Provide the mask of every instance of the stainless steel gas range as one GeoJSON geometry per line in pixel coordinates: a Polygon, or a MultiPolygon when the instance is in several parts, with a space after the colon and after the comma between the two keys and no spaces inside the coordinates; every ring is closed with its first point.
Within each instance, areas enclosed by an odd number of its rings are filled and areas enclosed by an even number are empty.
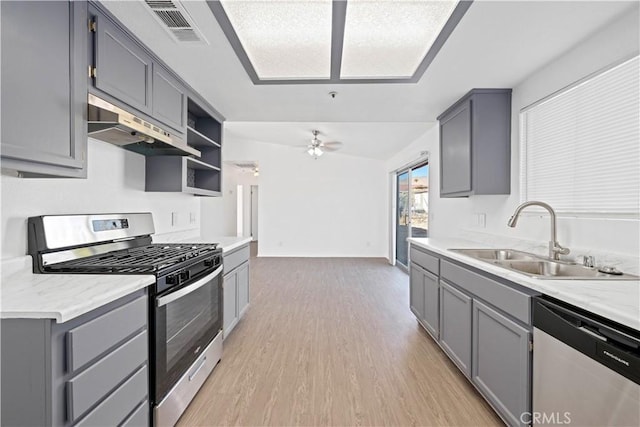
{"type": "Polygon", "coordinates": [[[125,214],[62,215],[31,217],[28,221],[28,247],[33,259],[34,273],[113,274],[150,274],[156,276],[156,282],[149,289],[149,356],[152,374],[149,385],[153,425],[174,425],[222,356],[223,301],[222,294],[222,262],[221,249],[215,244],[153,244],[151,235],[155,232],[151,213],[129,213],[125,214]]]}

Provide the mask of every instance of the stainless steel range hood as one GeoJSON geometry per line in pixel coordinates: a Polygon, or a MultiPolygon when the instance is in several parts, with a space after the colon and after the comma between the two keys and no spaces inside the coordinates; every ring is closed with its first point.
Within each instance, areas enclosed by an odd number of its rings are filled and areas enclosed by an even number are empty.
{"type": "Polygon", "coordinates": [[[175,155],[186,156],[193,155],[200,157],[201,153],[173,135],[168,131],[150,123],[92,94],[88,94],[88,133],[90,137],[114,144],[135,152],[145,155],[175,155]]]}

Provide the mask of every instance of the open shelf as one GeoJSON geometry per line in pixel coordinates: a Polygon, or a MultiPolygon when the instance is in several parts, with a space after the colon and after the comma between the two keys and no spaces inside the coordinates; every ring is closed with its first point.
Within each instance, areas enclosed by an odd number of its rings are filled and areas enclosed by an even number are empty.
{"type": "Polygon", "coordinates": [[[202,196],[221,196],[222,187],[221,178],[222,174],[221,137],[222,123],[209,113],[205,103],[200,104],[189,96],[187,107],[187,144],[201,152],[200,158],[175,156],[158,156],[146,158],[146,191],[180,192],[202,196]]]}
{"type": "Polygon", "coordinates": [[[215,147],[219,148],[222,146],[217,142],[203,134],[194,128],[187,126],[187,141],[188,145],[199,148],[204,147],[208,148],[215,147]]]}
{"type": "Polygon", "coordinates": [[[193,169],[202,170],[212,170],[221,171],[220,167],[217,167],[194,158],[186,157],[186,159],[188,166],[189,167],[193,169]]]}

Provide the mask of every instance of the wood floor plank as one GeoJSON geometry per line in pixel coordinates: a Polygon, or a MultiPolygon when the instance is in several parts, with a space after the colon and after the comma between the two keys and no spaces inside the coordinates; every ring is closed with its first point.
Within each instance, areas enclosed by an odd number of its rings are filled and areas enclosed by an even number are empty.
{"type": "Polygon", "coordinates": [[[245,426],[362,426],[503,425],[500,420],[448,358],[419,325],[409,309],[408,276],[382,259],[316,258],[252,258],[250,271],[251,287],[251,305],[245,316],[225,340],[223,358],[179,421],[180,426],[240,425],[245,426]]]}

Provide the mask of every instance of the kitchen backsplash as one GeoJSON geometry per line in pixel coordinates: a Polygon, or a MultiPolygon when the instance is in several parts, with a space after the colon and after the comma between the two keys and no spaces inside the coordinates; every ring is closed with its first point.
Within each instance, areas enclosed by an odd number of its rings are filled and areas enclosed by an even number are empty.
{"type": "Polygon", "coordinates": [[[141,155],[127,151],[119,147],[89,138],[88,144],[88,179],[54,178],[19,178],[6,173],[2,175],[2,259],[24,256],[27,250],[27,217],[42,215],[127,212],[149,212],[153,214],[156,234],[177,233],[189,232],[199,236],[200,228],[200,198],[181,193],[145,192],[145,158],[141,155]]]}

